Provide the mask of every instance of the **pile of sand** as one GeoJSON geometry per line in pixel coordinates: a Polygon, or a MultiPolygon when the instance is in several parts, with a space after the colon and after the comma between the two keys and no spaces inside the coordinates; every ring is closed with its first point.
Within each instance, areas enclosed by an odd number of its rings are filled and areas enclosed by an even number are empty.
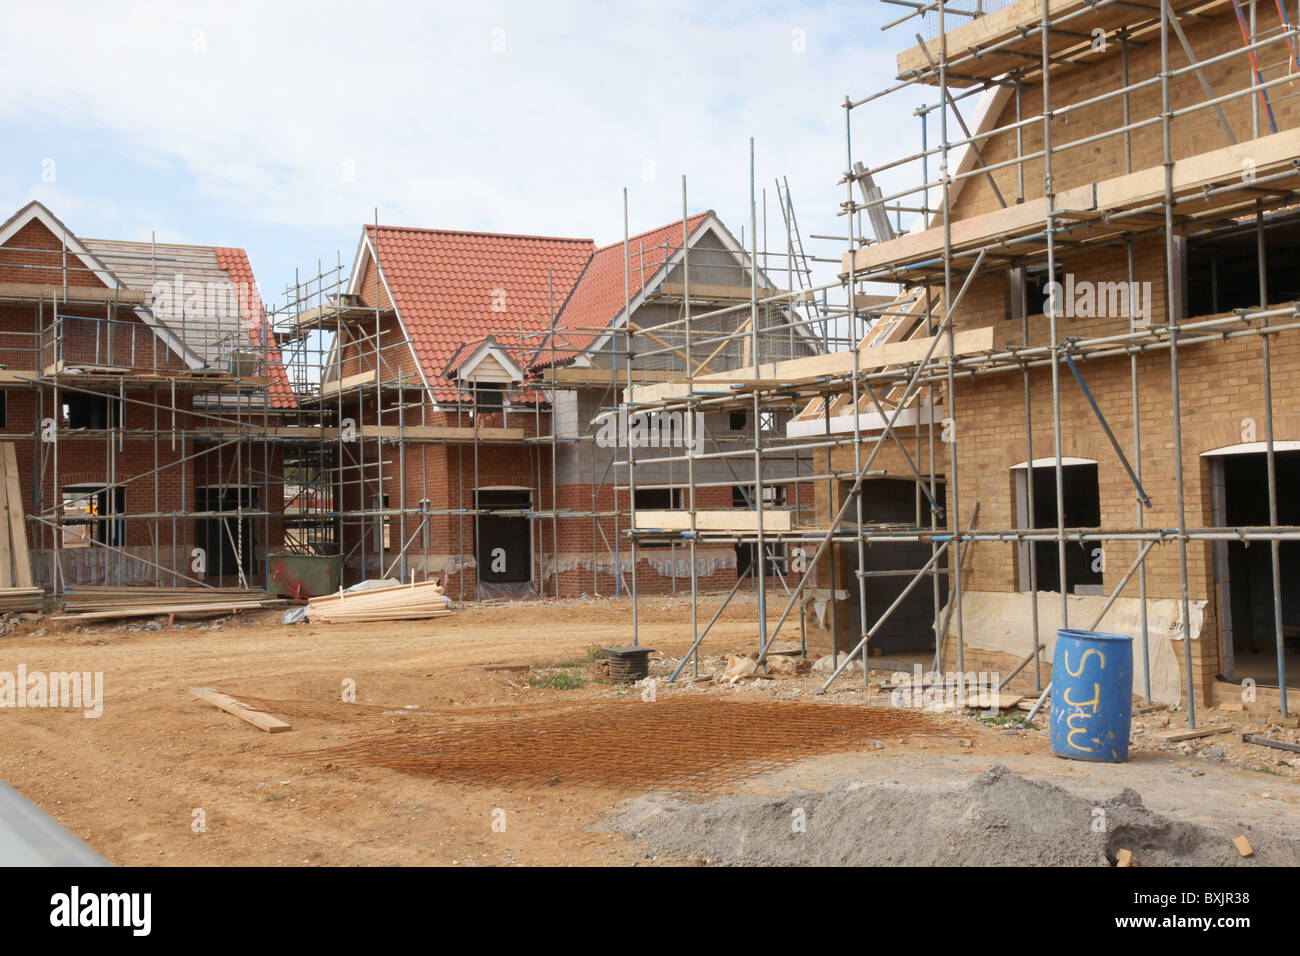
{"type": "Polygon", "coordinates": [[[1300,843],[1246,829],[1229,832],[1174,819],[1143,807],[1140,794],[1128,788],[1099,804],[1057,786],[1023,777],[997,765],[963,785],[943,784],[909,785],[864,779],[843,783],[825,791],[801,791],[775,801],[740,794],[701,804],[663,796],[646,796],[623,805],[608,826],[667,855],[726,864],[757,865],[949,866],[976,865],[1113,865],[1118,849],[1131,849],[1139,866],[1300,865],[1300,843]],[[1252,859],[1241,858],[1230,841],[1245,832],[1257,852],[1252,859]]]}

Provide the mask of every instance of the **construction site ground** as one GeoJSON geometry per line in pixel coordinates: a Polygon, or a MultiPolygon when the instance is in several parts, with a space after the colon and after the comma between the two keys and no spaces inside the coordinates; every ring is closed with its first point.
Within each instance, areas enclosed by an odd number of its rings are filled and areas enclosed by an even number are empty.
{"type": "MultiPolygon", "coordinates": [[[[965,854],[956,837],[923,853],[854,853],[847,843],[921,840],[926,819],[975,786],[1020,787],[1005,797],[1061,811],[1063,799],[1131,811],[1134,790],[1146,808],[1181,826],[1209,828],[1198,853],[1181,856],[1179,835],[1151,843],[1146,862],[1296,863],[1300,838],[1298,755],[1241,742],[1243,731],[1295,742],[1297,732],[1259,713],[1202,712],[1201,725],[1230,727],[1232,731],[1172,745],[1155,736],[1186,722],[1181,711],[1139,714],[1130,763],[1118,765],[1061,760],[1051,754],[1046,732],[1020,728],[1016,709],[992,720],[964,711],[921,715],[892,708],[879,671],[865,690],[860,673],[845,673],[824,697],[814,694],[826,674],[666,683],[665,678],[690,642],[690,607],[685,596],[643,597],[638,608],[641,644],[654,648],[654,689],[608,683],[596,648],[629,644],[633,608],[627,598],[467,606],[437,621],[283,626],[278,610],[187,623],[160,619],[56,624],[46,617],[24,620],[0,638],[0,670],[103,672],[103,716],[89,719],[75,709],[1,710],[0,776],[113,863],[128,865],[351,865],[684,864],[706,862],[1024,862],[1109,862],[1118,836],[1091,848],[1092,858],[1059,857],[1024,846],[1038,831],[998,835],[1017,820],[982,826],[982,843],[965,854]],[[779,755],[759,772],[727,779],[725,754],[711,777],[709,713],[736,712],[741,726],[772,722],[768,738],[755,728],[754,748],[781,747],[784,716],[816,717],[837,705],[868,709],[881,731],[837,747],[833,725],[809,753],[779,755]],[[473,749],[499,729],[529,725],[540,739],[585,726],[590,714],[589,779],[569,765],[547,776],[544,746],[523,771],[496,773],[493,754],[473,749]],[[810,806],[824,800],[857,829],[826,835],[835,846],[819,855],[780,845],[717,828],[786,828],[792,791],[810,806]],[[633,705],[667,705],[688,721],[682,739],[613,740],[633,705]],[[267,734],[189,694],[190,687],[211,687],[291,723],[291,732],[267,734]],[[701,784],[678,796],[646,783],[683,751],[706,764],[701,784]],[[910,799],[872,806],[897,818],[854,820],[842,810],[859,792],[912,787],[910,799]],[[635,745],[637,769],[610,778],[611,755],[635,745]],[[456,748],[439,740],[462,742],[456,776],[429,767],[456,748]],[[1242,862],[1229,841],[1248,834],[1257,856],[1242,862]],[[672,833],[657,824],[666,809],[689,811],[672,833]],[[912,812],[923,790],[928,811],[912,812]]],[[[730,654],[754,654],[756,601],[743,593],[725,611],[704,644],[700,671],[720,679],[730,654]]],[[[716,595],[701,601],[702,624],[722,600],[716,595]]]]}

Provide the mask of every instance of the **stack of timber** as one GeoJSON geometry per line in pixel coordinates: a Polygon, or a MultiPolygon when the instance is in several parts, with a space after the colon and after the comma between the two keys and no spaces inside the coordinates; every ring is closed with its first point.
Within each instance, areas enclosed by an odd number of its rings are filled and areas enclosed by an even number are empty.
{"type": "Polygon", "coordinates": [[[0,613],[17,612],[33,612],[42,610],[45,591],[41,588],[2,588],[0,592],[0,613]]]}
{"type": "Polygon", "coordinates": [[[25,524],[25,516],[15,452],[13,442],[0,443],[0,508],[4,509],[0,517],[0,612],[15,611],[34,611],[42,609],[44,590],[35,586],[25,524]]]}
{"type": "Polygon", "coordinates": [[[174,615],[178,617],[204,617],[277,606],[284,603],[261,590],[230,588],[184,587],[166,588],[127,586],[86,586],[68,590],[65,600],[63,614],[55,616],[54,620],[90,620],[162,615],[174,615]]]}
{"type": "Polygon", "coordinates": [[[423,582],[371,588],[363,590],[340,591],[334,594],[310,599],[307,616],[312,622],[335,623],[420,619],[450,616],[449,603],[437,580],[423,582]]]}

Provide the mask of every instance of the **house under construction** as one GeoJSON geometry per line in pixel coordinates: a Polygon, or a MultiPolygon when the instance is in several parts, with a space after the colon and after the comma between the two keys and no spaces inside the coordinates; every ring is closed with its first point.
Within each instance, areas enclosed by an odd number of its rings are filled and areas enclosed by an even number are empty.
{"type": "Polygon", "coordinates": [[[256,569],[284,537],[281,451],[264,437],[292,421],[299,411],[243,249],[79,238],[40,202],[30,202],[0,226],[0,328],[3,352],[0,428],[5,450],[6,512],[27,520],[6,523],[0,585],[61,591],[76,585],[233,586],[244,588],[261,583],[256,569]]]}
{"type": "MultiPolygon", "coordinates": [[[[630,416],[619,395],[628,384],[662,383],[696,372],[814,356],[826,348],[825,336],[787,303],[766,304],[751,318],[750,291],[775,291],[764,269],[711,210],[600,248],[590,240],[367,225],[350,268],[327,271],[291,290],[276,326],[300,405],[317,413],[323,430],[293,443],[289,467],[297,493],[290,536],[316,551],[343,555],[343,578],[440,579],[455,598],[603,595],[730,587],[748,573],[755,549],[747,542],[721,539],[699,549],[673,540],[642,545],[627,536],[633,512],[682,512],[686,505],[728,512],[758,494],[750,471],[733,467],[733,456],[752,447],[754,431],[776,432],[797,409],[794,405],[753,417],[733,410],[630,416]],[[711,320],[684,328],[680,322],[691,306],[721,309],[711,320]],[[628,453],[638,461],[629,478],[628,453]]],[[[812,517],[812,497],[800,498],[792,479],[812,466],[806,455],[766,456],[758,484],[789,527],[800,506],[812,517]]],[[[768,578],[784,572],[778,561],[766,568],[768,578]]]]}
{"type": "MultiPolygon", "coordinates": [[[[1287,4],[1222,0],[1184,3],[1075,0],[957,3],[893,0],[900,8],[897,83],[843,104],[846,113],[839,310],[834,316],[855,344],[843,351],[632,389],[640,407],[762,411],[802,403],[779,437],[754,444],[753,456],[809,454],[817,517],[786,530],[769,527],[763,495],[753,501],[758,516],[723,529],[689,517],[677,535],[697,543],[740,533],[758,549],[802,549],[777,616],[760,611],[761,646],[800,634],[810,647],[957,672],[992,671],[1024,689],[1046,689],[1057,628],[1098,629],[1134,635],[1136,695],[1186,704],[1193,727],[1196,707],[1253,695],[1286,711],[1286,690],[1300,669],[1300,520],[1287,489],[1300,475],[1300,415],[1290,389],[1300,372],[1293,261],[1300,238],[1300,110],[1296,96],[1299,37],[1287,4]],[[921,96],[919,149],[897,158],[863,150],[854,120],[881,97],[921,96]],[[864,294],[878,282],[897,289],[886,305],[864,294]]],[[[640,529],[633,536],[664,541],[669,529],[640,529]]],[[[759,293],[753,311],[781,300],[759,293]]]]}
{"type": "MultiPolygon", "coordinates": [[[[12,437],[37,583],[57,592],[72,584],[269,584],[268,558],[279,551],[338,557],[343,578],[441,579],[453,599],[756,590],[761,648],[796,637],[807,649],[950,671],[997,671],[1020,688],[1047,689],[1055,630],[1069,626],[1134,634],[1136,694],[1194,708],[1248,692],[1287,711],[1287,685],[1300,670],[1300,520],[1286,488],[1300,476],[1300,413],[1289,390],[1300,374],[1292,258],[1300,248],[1300,34],[1284,1],[888,0],[899,8],[897,82],[846,103],[840,220],[835,280],[817,286],[786,186],[774,190],[782,240],[768,248],[766,196],[750,174],[750,218],[738,237],[712,212],[690,214],[684,180],[681,219],[637,236],[614,242],[363,225],[355,256],[291,285],[280,308],[264,311],[241,250],[77,239],[39,203],[24,208],[0,230],[0,314],[4,316],[3,427],[12,437]],[[860,117],[886,96],[917,104],[918,148],[896,158],[879,154],[860,117]]],[[[695,621],[697,651],[711,625],[695,621]]]]}

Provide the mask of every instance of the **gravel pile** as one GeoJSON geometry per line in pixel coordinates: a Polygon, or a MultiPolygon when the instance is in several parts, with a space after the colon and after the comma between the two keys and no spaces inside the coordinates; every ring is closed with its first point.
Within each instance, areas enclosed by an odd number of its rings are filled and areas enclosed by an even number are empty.
{"type": "Polygon", "coordinates": [[[1229,831],[1180,820],[1146,809],[1138,792],[1128,788],[1098,804],[1052,784],[1029,779],[997,765],[963,785],[942,784],[910,785],[866,779],[843,783],[825,791],[801,791],[776,801],[740,794],[701,804],[664,796],[646,796],[627,803],[608,821],[609,827],[650,846],[663,855],[728,865],[897,866],[1028,865],[1113,866],[1118,849],[1131,849],[1139,866],[1201,865],[1300,865],[1300,843],[1242,828],[1229,831]],[[1257,854],[1251,859],[1241,858],[1230,841],[1247,834],[1257,854]]]}

